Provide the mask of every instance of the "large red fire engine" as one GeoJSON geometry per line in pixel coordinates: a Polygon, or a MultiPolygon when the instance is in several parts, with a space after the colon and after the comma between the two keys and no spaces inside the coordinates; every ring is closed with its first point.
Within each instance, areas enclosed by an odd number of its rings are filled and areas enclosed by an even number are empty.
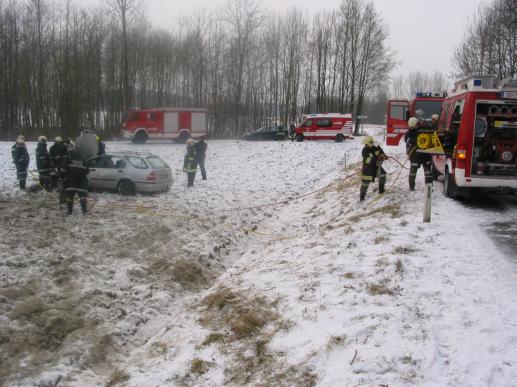
{"type": "Polygon", "coordinates": [[[461,196],[464,191],[474,187],[504,190],[517,190],[517,79],[509,79],[497,82],[496,77],[491,75],[475,75],[456,82],[452,95],[444,101],[439,123],[439,136],[442,140],[445,155],[433,155],[433,166],[435,174],[445,175],[444,192],[447,197],[461,196]]]}
{"type": "Polygon", "coordinates": [[[411,117],[417,117],[421,121],[426,121],[430,122],[432,114],[440,114],[442,103],[445,98],[445,93],[431,92],[417,92],[412,100],[388,100],[386,131],[386,145],[398,145],[400,140],[408,130],[407,120],[411,117]]]}
{"type": "Polygon", "coordinates": [[[182,142],[191,137],[195,139],[207,135],[207,110],[199,108],[164,108],[162,109],[152,109],[134,110],[126,112],[122,125],[122,133],[124,137],[130,139],[136,143],[144,143],[148,139],[164,139],[173,140],[177,142],[182,142]]]}

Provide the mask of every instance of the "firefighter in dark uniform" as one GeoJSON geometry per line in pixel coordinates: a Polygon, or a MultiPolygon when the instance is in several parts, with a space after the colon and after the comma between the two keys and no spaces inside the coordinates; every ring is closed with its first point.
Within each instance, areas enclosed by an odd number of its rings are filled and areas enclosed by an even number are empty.
{"type": "Polygon", "coordinates": [[[77,194],[79,198],[81,209],[83,214],[87,214],[87,206],[88,182],[87,175],[90,171],[83,161],[78,148],[76,146],[70,154],[70,158],[67,163],[63,168],[66,176],[66,181],[65,188],[67,207],[67,214],[72,214],[73,210],[73,203],[75,194],[77,194]]]}
{"type": "Polygon", "coordinates": [[[36,155],[36,163],[39,176],[39,183],[41,187],[48,191],[52,191],[52,187],[51,174],[54,170],[52,166],[50,155],[47,149],[47,140],[45,136],[41,136],[38,138],[38,142],[35,153],[36,155]]]}
{"type": "Polygon", "coordinates": [[[199,141],[195,144],[197,159],[200,169],[203,181],[207,179],[206,174],[205,165],[205,161],[207,146],[206,142],[205,142],[203,137],[201,137],[199,141]]]}
{"type": "Polygon", "coordinates": [[[186,142],[187,146],[186,151],[184,158],[183,172],[187,173],[188,181],[187,187],[193,186],[196,173],[197,169],[197,155],[196,150],[193,139],[189,138],[186,142]]]}
{"type": "Polygon", "coordinates": [[[54,144],[49,148],[49,152],[52,164],[55,169],[55,173],[53,177],[53,187],[57,189],[60,194],[60,203],[64,203],[65,199],[64,192],[64,184],[65,174],[63,168],[68,162],[68,150],[61,137],[57,136],[54,140],[54,144]]]}
{"type": "Polygon", "coordinates": [[[431,129],[434,131],[438,131],[439,117],[439,115],[437,114],[433,114],[431,117],[431,129]]]}
{"type": "Polygon", "coordinates": [[[409,157],[411,164],[409,174],[409,187],[412,192],[415,188],[416,177],[418,169],[423,166],[426,184],[432,184],[432,175],[431,166],[432,160],[430,154],[421,153],[417,152],[418,147],[417,142],[418,135],[422,133],[420,129],[420,124],[417,118],[413,117],[408,120],[409,129],[405,136],[406,148],[406,152],[409,157]]]}
{"type": "Polygon", "coordinates": [[[386,158],[385,153],[379,145],[374,145],[374,139],[370,136],[366,136],[363,140],[364,147],[362,151],[363,164],[362,165],[361,183],[360,194],[360,201],[364,201],[369,184],[375,181],[377,176],[379,180],[379,194],[383,194],[384,192],[386,180],[386,172],[382,167],[382,163],[386,158]]]}
{"type": "Polygon", "coordinates": [[[98,148],[97,155],[104,155],[106,153],[105,150],[106,145],[105,147],[104,141],[103,143],[98,135],[96,137],[98,144],[98,148]]]}
{"type": "Polygon", "coordinates": [[[24,137],[20,135],[17,138],[15,143],[12,148],[12,160],[15,165],[17,173],[17,178],[19,182],[19,189],[25,189],[26,184],[27,172],[30,160],[30,157],[27,150],[24,137]]]}

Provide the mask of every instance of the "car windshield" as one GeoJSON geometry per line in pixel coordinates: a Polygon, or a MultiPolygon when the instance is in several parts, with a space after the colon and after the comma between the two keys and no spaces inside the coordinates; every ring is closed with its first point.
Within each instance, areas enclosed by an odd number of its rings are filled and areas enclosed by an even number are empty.
{"type": "Polygon", "coordinates": [[[423,100],[421,101],[416,101],[415,107],[415,111],[419,110],[423,111],[422,118],[429,119],[430,119],[433,114],[437,114],[440,115],[441,108],[442,104],[442,100],[423,100]]]}
{"type": "Polygon", "coordinates": [[[156,156],[152,156],[154,157],[148,157],[147,160],[152,167],[156,169],[161,168],[168,168],[168,166],[163,160],[156,156]]]}
{"type": "Polygon", "coordinates": [[[145,162],[142,158],[135,156],[126,156],[126,158],[132,166],[138,169],[146,169],[148,168],[145,162]]]}

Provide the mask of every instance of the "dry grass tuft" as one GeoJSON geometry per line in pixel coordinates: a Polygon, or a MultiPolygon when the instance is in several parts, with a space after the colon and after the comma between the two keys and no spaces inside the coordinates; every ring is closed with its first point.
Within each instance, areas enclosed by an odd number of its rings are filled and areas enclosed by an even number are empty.
{"type": "Polygon", "coordinates": [[[420,250],[411,246],[399,246],[394,249],[394,253],[397,254],[405,254],[403,255],[411,254],[420,250]]]}
{"type": "Polygon", "coordinates": [[[201,375],[207,372],[211,365],[212,364],[208,362],[198,358],[194,358],[191,362],[190,368],[190,372],[197,375],[201,375]]]}
{"type": "Polygon", "coordinates": [[[346,272],[342,274],[342,277],[349,279],[355,278],[355,274],[352,272],[346,272]]]}
{"type": "Polygon", "coordinates": [[[336,347],[344,344],[348,335],[344,334],[339,336],[335,335],[334,335],[330,337],[326,347],[327,351],[331,351],[332,349],[336,347]]]}
{"type": "Polygon", "coordinates": [[[404,268],[401,260],[399,259],[401,258],[397,258],[397,261],[395,263],[395,272],[399,274],[402,274],[404,270],[404,268]]]}
{"type": "Polygon", "coordinates": [[[114,387],[118,385],[121,385],[128,380],[129,380],[129,376],[126,372],[116,369],[111,375],[106,385],[106,387],[114,387]]]}
{"type": "Polygon", "coordinates": [[[350,217],[347,221],[349,223],[357,223],[360,219],[372,216],[373,215],[389,215],[393,218],[398,218],[402,216],[401,209],[401,205],[398,203],[389,204],[378,208],[373,209],[365,213],[358,214],[350,217]]]}
{"type": "Polygon", "coordinates": [[[244,313],[237,313],[235,317],[231,323],[231,330],[239,340],[244,337],[249,336],[261,329],[266,323],[266,317],[268,317],[269,313],[260,313],[260,311],[249,310],[247,311],[241,311],[244,313]]]}
{"type": "Polygon", "coordinates": [[[149,273],[160,277],[168,281],[172,281],[180,284],[183,288],[191,290],[197,290],[208,287],[213,276],[203,265],[193,258],[194,259],[183,259],[173,262],[166,259],[160,259],[154,262],[148,269],[149,273]]]}
{"type": "Polygon", "coordinates": [[[392,296],[396,293],[385,284],[381,283],[378,284],[368,284],[367,289],[368,293],[373,296],[374,295],[388,295],[392,296]]]}
{"type": "Polygon", "coordinates": [[[206,337],[202,344],[203,346],[207,346],[217,342],[224,342],[225,337],[226,336],[220,333],[212,332],[206,337]]]}
{"type": "Polygon", "coordinates": [[[211,293],[203,299],[203,303],[210,309],[214,309],[214,308],[219,310],[223,309],[226,305],[232,304],[238,301],[238,296],[228,288],[223,286],[219,286],[215,291],[211,293]]]}

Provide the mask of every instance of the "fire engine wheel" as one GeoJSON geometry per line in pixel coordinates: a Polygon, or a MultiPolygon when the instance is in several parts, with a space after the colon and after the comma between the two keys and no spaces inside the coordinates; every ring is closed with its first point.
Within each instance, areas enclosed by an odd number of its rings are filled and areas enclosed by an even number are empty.
{"type": "Polygon", "coordinates": [[[296,142],[303,142],[304,140],[304,136],[300,134],[297,134],[295,138],[296,142]]]}
{"type": "Polygon", "coordinates": [[[132,196],[136,195],[136,188],[134,184],[134,183],[129,180],[121,180],[118,184],[117,188],[117,192],[123,196],[132,196]]]}
{"type": "Polygon", "coordinates": [[[444,195],[449,198],[453,198],[452,199],[456,198],[456,184],[455,184],[453,176],[449,173],[449,169],[447,167],[445,171],[444,190],[444,195]]]}
{"type": "Polygon", "coordinates": [[[343,135],[342,134],[338,134],[335,138],[335,142],[338,142],[339,143],[344,141],[345,139],[343,135]]]}
{"type": "Polygon", "coordinates": [[[144,144],[146,141],[148,137],[146,133],[143,131],[138,131],[140,132],[136,133],[134,139],[133,138],[133,143],[140,144],[144,144]]]}

